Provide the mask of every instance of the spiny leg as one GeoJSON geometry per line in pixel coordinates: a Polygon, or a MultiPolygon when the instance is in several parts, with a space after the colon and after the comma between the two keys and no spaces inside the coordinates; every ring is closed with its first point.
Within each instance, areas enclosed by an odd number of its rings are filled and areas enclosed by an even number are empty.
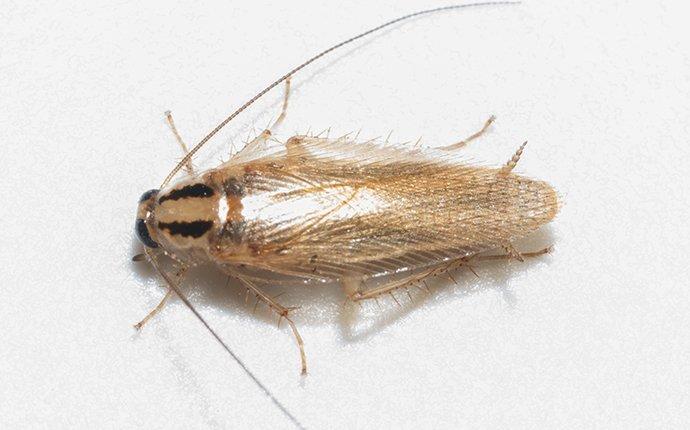
{"type": "Polygon", "coordinates": [[[461,148],[465,146],[470,142],[476,139],[484,134],[495,120],[496,119],[494,115],[491,115],[485,122],[482,128],[478,131],[467,138],[459,142],[449,145],[441,147],[440,149],[445,150],[456,150],[461,148]]]}
{"type": "Polygon", "coordinates": [[[511,244],[509,243],[503,246],[507,253],[503,254],[477,255],[477,254],[461,259],[460,264],[455,265],[452,269],[458,268],[462,266],[467,267],[474,275],[478,277],[477,273],[474,270],[472,264],[475,263],[479,263],[488,261],[509,260],[516,260],[522,262],[524,262],[526,258],[532,258],[547,254],[553,250],[552,246],[545,247],[537,251],[527,252],[520,252],[511,244]]]}
{"type": "Polygon", "coordinates": [[[272,129],[277,126],[280,125],[286,116],[288,106],[289,98],[291,83],[291,77],[288,77],[285,82],[285,89],[283,103],[282,107],[281,112],[278,117],[271,126],[270,129],[272,129]]]}
{"type": "MultiPolygon", "coordinates": [[[[189,151],[186,145],[180,135],[175,125],[174,121],[172,117],[171,111],[166,111],[165,113],[166,119],[170,128],[176,139],[182,149],[185,156],[187,155],[189,151]]],[[[194,169],[190,159],[185,165],[185,169],[189,175],[193,175],[194,169]]]]}
{"type": "Polygon", "coordinates": [[[527,143],[526,140],[518,149],[509,161],[503,166],[499,172],[499,175],[503,176],[507,175],[512,171],[519,161],[522,154],[527,143]]]}
{"type": "Polygon", "coordinates": [[[260,289],[253,283],[246,278],[233,275],[231,275],[240,281],[246,288],[254,294],[257,299],[268,305],[268,307],[279,315],[279,325],[283,318],[287,321],[292,331],[298,345],[300,353],[301,365],[301,373],[306,374],[307,372],[306,357],[303,340],[297,329],[295,324],[289,316],[289,312],[295,309],[283,306],[276,301],[274,297],[269,296],[260,289]]]}
{"type": "Polygon", "coordinates": [[[278,118],[269,127],[264,130],[251,141],[246,146],[240,150],[238,154],[247,153],[251,153],[258,150],[272,135],[272,130],[276,127],[280,125],[286,116],[288,105],[291,82],[291,78],[288,77],[285,82],[285,90],[282,108],[278,118]]]}
{"type": "MultiPolygon", "coordinates": [[[[437,276],[459,268],[464,266],[467,267],[474,273],[471,264],[477,262],[517,259],[514,253],[508,252],[509,253],[497,255],[475,255],[456,259],[409,276],[402,279],[392,281],[386,284],[364,291],[357,289],[353,290],[351,283],[345,287],[349,298],[355,302],[370,299],[376,299],[384,294],[388,294],[392,295],[393,291],[400,289],[407,289],[411,287],[418,287],[431,277],[437,276]]],[[[528,258],[535,257],[549,253],[553,248],[548,247],[535,252],[517,253],[521,258],[528,258]]]]}
{"type": "Polygon", "coordinates": [[[152,309],[144,318],[134,325],[135,329],[139,330],[152,318],[157,315],[167,302],[169,298],[173,295],[173,291],[168,288],[165,295],[155,308],[152,309]]]}
{"type": "MultiPolygon", "coordinates": [[[[510,253],[505,254],[491,255],[480,255],[474,256],[469,259],[469,262],[480,262],[489,261],[506,260],[515,259],[515,256],[510,253]]],[[[553,251],[553,246],[549,246],[537,251],[531,252],[527,252],[519,253],[520,256],[524,258],[532,258],[547,254],[553,251]]]]}
{"type": "Polygon", "coordinates": [[[521,262],[525,261],[523,256],[512,244],[508,243],[502,247],[511,258],[519,261],[521,262]]]}
{"type": "MultiPolygon", "coordinates": [[[[169,299],[175,293],[169,287],[166,293],[162,300],[140,321],[133,326],[138,330],[139,330],[153,317],[160,312],[169,299]]],[[[182,267],[176,274],[176,280],[178,284],[181,282],[188,268],[182,267]]]]}
{"type": "Polygon", "coordinates": [[[389,294],[399,306],[400,304],[392,293],[396,290],[405,288],[416,287],[426,279],[434,275],[435,269],[426,269],[424,271],[407,276],[401,279],[393,280],[380,286],[364,290],[358,287],[354,289],[352,282],[343,285],[344,289],[350,300],[354,302],[358,302],[369,299],[377,299],[384,294],[389,294]]]}

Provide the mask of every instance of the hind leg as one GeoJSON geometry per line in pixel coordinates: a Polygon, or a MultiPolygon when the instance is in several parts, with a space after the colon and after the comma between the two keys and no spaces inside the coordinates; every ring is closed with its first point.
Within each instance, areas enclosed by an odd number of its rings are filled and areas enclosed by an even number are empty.
{"type": "Polygon", "coordinates": [[[475,256],[470,259],[470,262],[482,262],[487,261],[506,260],[515,259],[519,261],[524,261],[524,258],[531,258],[536,257],[550,253],[553,249],[552,246],[546,247],[540,250],[532,252],[525,252],[521,253],[516,251],[512,246],[509,246],[507,254],[489,255],[483,255],[475,256]]]}
{"type": "Polygon", "coordinates": [[[482,128],[467,138],[463,140],[453,144],[441,147],[440,149],[445,150],[456,150],[462,148],[472,141],[478,138],[484,134],[495,120],[495,116],[491,115],[485,122],[482,128]]]}
{"type": "Polygon", "coordinates": [[[343,283],[344,288],[346,293],[351,300],[355,302],[370,299],[376,299],[385,294],[389,295],[399,304],[392,292],[404,289],[407,294],[408,289],[413,287],[418,288],[427,280],[433,277],[443,274],[447,274],[451,271],[462,267],[466,267],[474,273],[471,265],[476,262],[517,259],[522,262],[526,258],[535,257],[549,253],[552,247],[548,247],[535,252],[518,253],[512,246],[508,246],[509,251],[505,254],[495,255],[475,255],[459,258],[408,276],[402,279],[395,280],[380,286],[366,290],[361,289],[359,285],[350,280],[343,283]]]}

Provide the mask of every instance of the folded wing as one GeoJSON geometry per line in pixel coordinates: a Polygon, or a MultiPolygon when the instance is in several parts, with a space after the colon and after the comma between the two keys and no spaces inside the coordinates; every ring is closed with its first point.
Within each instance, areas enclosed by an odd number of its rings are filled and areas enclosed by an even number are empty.
{"type": "Polygon", "coordinates": [[[417,150],[407,150],[368,143],[357,143],[345,138],[329,139],[298,136],[289,140],[287,144],[243,164],[246,193],[242,200],[244,223],[244,251],[222,250],[216,257],[229,264],[241,264],[267,271],[311,278],[336,279],[348,276],[372,276],[415,269],[502,246],[527,235],[553,218],[558,210],[557,194],[546,182],[532,180],[515,174],[501,175],[497,169],[468,165],[448,154],[417,150]]]}

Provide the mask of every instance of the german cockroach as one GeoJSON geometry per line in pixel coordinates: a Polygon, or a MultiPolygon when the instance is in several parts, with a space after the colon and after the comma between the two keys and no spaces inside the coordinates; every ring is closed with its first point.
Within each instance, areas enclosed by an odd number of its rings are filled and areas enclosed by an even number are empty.
{"type": "MultiPolygon", "coordinates": [[[[557,194],[546,182],[529,179],[512,172],[525,147],[524,143],[502,167],[490,168],[467,164],[457,156],[466,144],[480,136],[493,122],[492,116],[478,132],[462,141],[435,150],[412,147],[397,147],[372,141],[362,142],[349,137],[331,138],[298,134],[282,142],[275,139],[272,131],[286,116],[291,76],[315,60],[344,45],[397,22],[427,13],[479,5],[475,4],[436,8],[403,16],[337,44],[289,71],[235,111],[188,152],[168,112],[167,121],[186,154],[158,188],[145,192],[139,201],[135,230],[149,259],[169,286],[167,298],[174,292],[201,318],[178,288],[188,268],[209,263],[233,278],[287,322],[299,346],[302,373],[306,373],[306,358],[302,339],[291,317],[291,309],[265,293],[261,285],[282,278],[300,279],[305,286],[335,281],[343,286],[349,300],[358,302],[418,285],[431,276],[485,260],[518,259],[547,252],[520,253],[511,244],[552,220],[559,209],[557,194]],[[224,126],[264,94],[284,81],[285,93],[282,111],[275,122],[220,166],[203,171],[193,170],[191,157],[224,126]],[[172,259],[175,270],[165,270],[160,262],[161,255],[172,259]],[[183,168],[187,175],[176,182],[170,182],[183,168]],[[503,250],[501,254],[486,255],[486,251],[503,250]]],[[[150,318],[164,304],[165,298],[138,326],[150,318]]],[[[490,2],[480,4],[505,4],[510,2],[490,2]]]]}

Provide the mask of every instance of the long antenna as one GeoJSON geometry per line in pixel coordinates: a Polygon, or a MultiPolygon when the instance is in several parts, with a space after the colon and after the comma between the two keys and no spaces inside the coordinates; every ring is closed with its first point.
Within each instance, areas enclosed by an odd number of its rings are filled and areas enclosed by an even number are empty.
{"type": "MultiPolygon", "coordinates": [[[[317,54],[288,72],[261,91],[226,118],[191,149],[164,180],[160,188],[164,187],[192,158],[197,151],[234,118],[269,91],[306,66],[327,54],[341,47],[396,23],[418,16],[443,11],[479,6],[520,4],[520,1],[490,1],[467,4],[446,6],[411,13],[392,20],[343,41],[317,54]]],[[[165,280],[168,285],[237,363],[254,382],[295,426],[300,429],[305,428],[270,391],[209,325],[206,321],[183,294],[177,285],[159,265],[156,258],[149,250],[144,249],[154,267],[165,280]]]]}
{"type": "Polygon", "coordinates": [[[324,50],[292,69],[258,93],[226,118],[191,149],[168,175],[159,188],[163,188],[192,158],[196,152],[224,127],[238,115],[269,91],[303,68],[327,54],[341,47],[396,23],[418,16],[443,11],[472,7],[492,5],[500,5],[519,4],[521,1],[490,1],[467,4],[446,6],[425,10],[419,11],[402,16],[387,22],[359,34],[332,46],[324,50]]]}

